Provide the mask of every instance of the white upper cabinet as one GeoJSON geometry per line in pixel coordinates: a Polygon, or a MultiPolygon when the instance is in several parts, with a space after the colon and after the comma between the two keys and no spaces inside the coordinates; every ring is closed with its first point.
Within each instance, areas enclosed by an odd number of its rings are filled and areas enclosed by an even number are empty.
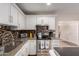
{"type": "Polygon", "coordinates": [[[17,26],[18,25],[17,21],[18,23],[17,19],[18,20],[17,16],[18,18],[18,13],[16,8],[14,7],[16,6],[11,5],[11,13],[10,18],[11,16],[10,20],[10,24],[15,25],[13,26],[17,26]]]}
{"type": "Polygon", "coordinates": [[[36,29],[36,25],[48,25],[50,30],[55,30],[55,16],[49,15],[26,15],[26,29],[36,29]]]}
{"type": "Polygon", "coordinates": [[[36,28],[36,16],[34,15],[26,15],[26,29],[31,30],[35,30],[36,28]]]}
{"type": "Polygon", "coordinates": [[[17,28],[15,29],[19,28],[17,29],[24,29],[25,27],[25,15],[24,14],[17,5],[12,3],[13,4],[7,3],[0,3],[0,24],[3,25],[16,26],[17,28]]]}
{"type": "Polygon", "coordinates": [[[55,30],[55,16],[49,15],[38,15],[37,18],[36,24],[39,25],[48,25],[50,30],[55,30]]]}
{"type": "Polygon", "coordinates": [[[9,24],[9,23],[10,17],[9,19],[10,15],[10,4],[8,3],[0,3],[0,24],[9,24]]]}
{"type": "Polygon", "coordinates": [[[49,22],[49,18],[44,16],[37,16],[37,20],[36,24],[39,25],[50,25],[48,24],[49,22]]]}
{"type": "Polygon", "coordinates": [[[19,12],[18,13],[18,28],[19,30],[24,29],[25,29],[25,16],[19,12]]]}
{"type": "Polygon", "coordinates": [[[25,29],[25,16],[22,11],[18,8],[19,7],[13,4],[11,4],[11,19],[9,20],[11,20],[10,24],[14,25],[12,26],[16,26],[18,27],[14,30],[18,29],[19,30],[25,29]]]}
{"type": "Polygon", "coordinates": [[[11,19],[10,24],[14,25],[12,26],[16,26],[18,27],[14,29],[17,30],[15,29],[20,30],[25,29],[25,16],[23,12],[18,8],[19,7],[14,4],[11,4],[11,17],[10,21],[11,19]]]}
{"type": "Polygon", "coordinates": [[[55,30],[55,17],[49,17],[49,29],[51,30],[55,30]]]}

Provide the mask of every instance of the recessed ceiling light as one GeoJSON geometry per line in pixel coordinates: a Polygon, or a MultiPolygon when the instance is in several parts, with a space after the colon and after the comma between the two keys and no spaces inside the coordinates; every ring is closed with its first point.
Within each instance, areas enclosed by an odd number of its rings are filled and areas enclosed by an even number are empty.
{"type": "Polygon", "coordinates": [[[46,5],[51,5],[51,3],[46,3],[46,5]]]}

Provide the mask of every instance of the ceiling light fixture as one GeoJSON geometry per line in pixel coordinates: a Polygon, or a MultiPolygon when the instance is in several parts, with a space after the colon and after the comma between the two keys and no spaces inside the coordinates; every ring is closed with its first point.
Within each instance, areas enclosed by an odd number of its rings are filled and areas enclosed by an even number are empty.
{"type": "Polygon", "coordinates": [[[51,3],[46,3],[46,5],[51,5],[51,3]]]}

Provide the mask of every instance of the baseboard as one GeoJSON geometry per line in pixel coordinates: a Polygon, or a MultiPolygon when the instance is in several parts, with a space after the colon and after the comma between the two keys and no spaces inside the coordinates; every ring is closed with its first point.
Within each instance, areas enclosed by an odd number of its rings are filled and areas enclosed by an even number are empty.
{"type": "Polygon", "coordinates": [[[71,45],[78,46],[78,45],[72,42],[67,41],[65,40],[62,41],[65,42],[71,45]]]}

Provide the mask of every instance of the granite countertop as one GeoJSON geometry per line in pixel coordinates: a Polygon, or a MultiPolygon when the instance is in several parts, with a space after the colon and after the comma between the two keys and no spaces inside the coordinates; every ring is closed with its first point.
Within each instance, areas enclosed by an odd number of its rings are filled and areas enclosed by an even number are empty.
{"type": "Polygon", "coordinates": [[[24,44],[25,43],[21,43],[21,44],[11,51],[7,53],[4,53],[4,56],[13,56],[21,49],[24,44]]]}
{"type": "Polygon", "coordinates": [[[4,53],[4,56],[14,56],[22,47],[27,41],[28,40],[22,40],[24,41],[11,51],[7,53],[4,53]]]}
{"type": "Polygon", "coordinates": [[[21,43],[15,48],[11,51],[7,53],[4,53],[4,56],[13,56],[22,48],[24,44],[28,42],[28,40],[36,40],[36,37],[35,37],[31,39],[29,38],[24,38],[20,39],[24,42],[21,43]]]}

